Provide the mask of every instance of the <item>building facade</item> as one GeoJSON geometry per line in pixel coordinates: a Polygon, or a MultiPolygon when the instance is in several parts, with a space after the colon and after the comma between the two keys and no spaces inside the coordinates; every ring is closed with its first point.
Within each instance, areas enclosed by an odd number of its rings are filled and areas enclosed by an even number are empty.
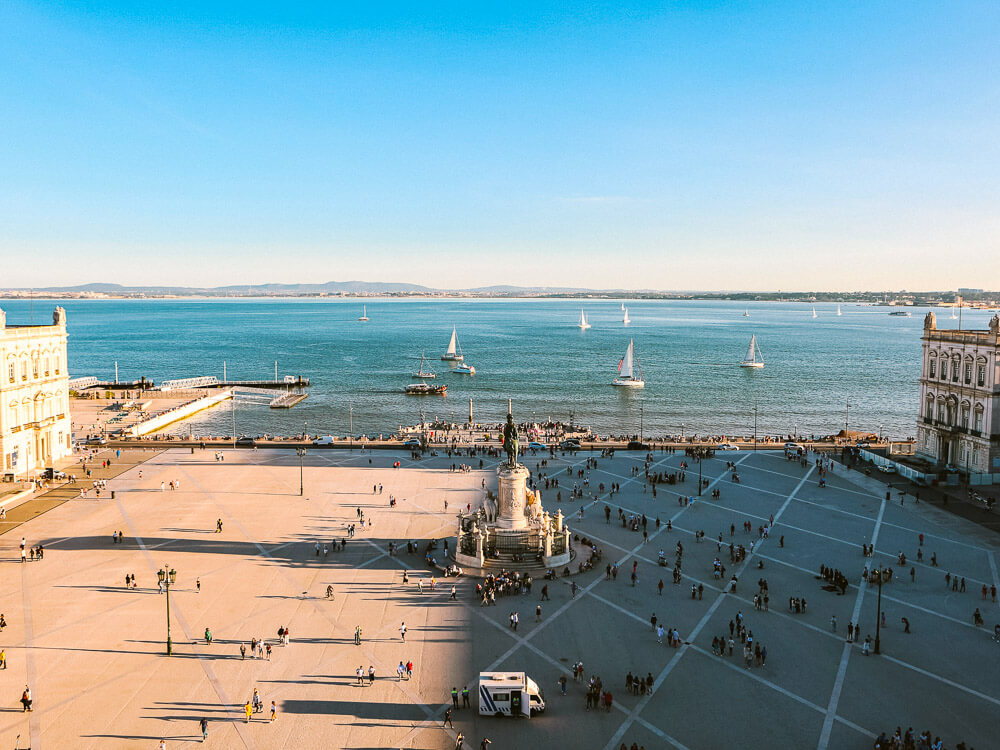
{"type": "Polygon", "coordinates": [[[929,312],[925,318],[922,340],[923,354],[920,395],[921,405],[917,428],[916,455],[967,474],[1000,473],[1000,316],[993,317],[987,330],[937,330],[935,313],[929,312]]]}
{"type": "Polygon", "coordinates": [[[0,309],[0,440],[0,474],[22,479],[72,453],[72,442],[68,387],[66,314],[64,308],[56,307],[51,325],[7,325],[5,313],[0,309]]]}

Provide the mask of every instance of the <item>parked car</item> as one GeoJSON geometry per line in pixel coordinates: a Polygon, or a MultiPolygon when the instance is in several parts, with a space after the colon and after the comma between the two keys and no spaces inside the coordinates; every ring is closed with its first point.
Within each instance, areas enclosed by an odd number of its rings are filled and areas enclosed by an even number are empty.
{"type": "Polygon", "coordinates": [[[335,441],[334,437],[330,435],[318,437],[312,441],[312,444],[317,446],[328,445],[333,445],[335,441]]]}
{"type": "Polygon", "coordinates": [[[723,443],[718,446],[720,450],[738,451],[741,449],[734,444],[730,443],[723,443]]]}
{"type": "Polygon", "coordinates": [[[244,436],[237,439],[235,443],[236,447],[256,447],[256,442],[254,438],[248,436],[244,436]]]}
{"type": "Polygon", "coordinates": [[[93,437],[87,439],[86,442],[87,445],[107,445],[107,440],[102,437],[93,437]]]}
{"type": "Polygon", "coordinates": [[[419,449],[421,446],[420,440],[415,438],[411,438],[403,442],[403,447],[411,449],[419,449]]]}
{"type": "Polygon", "coordinates": [[[787,451],[804,450],[804,446],[798,443],[792,442],[786,442],[783,448],[787,451]]]}
{"type": "Polygon", "coordinates": [[[897,473],[896,467],[891,465],[880,465],[876,468],[880,471],[887,474],[893,474],[897,473]]]}
{"type": "Polygon", "coordinates": [[[61,480],[66,478],[66,474],[63,472],[50,467],[48,467],[43,470],[41,477],[46,480],[61,480]]]}
{"type": "Polygon", "coordinates": [[[565,439],[560,444],[560,449],[566,451],[571,451],[580,450],[581,446],[578,440],[574,439],[565,439]]]}
{"type": "Polygon", "coordinates": [[[543,443],[535,441],[530,441],[527,448],[532,449],[543,450],[547,449],[547,445],[543,443]]]}

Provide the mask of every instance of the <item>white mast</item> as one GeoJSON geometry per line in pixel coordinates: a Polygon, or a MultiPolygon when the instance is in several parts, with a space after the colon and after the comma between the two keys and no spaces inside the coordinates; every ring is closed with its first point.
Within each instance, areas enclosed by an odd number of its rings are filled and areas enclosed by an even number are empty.
{"type": "Polygon", "coordinates": [[[623,324],[626,325],[630,324],[630,320],[627,307],[625,309],[623,319],[623,324]]]}

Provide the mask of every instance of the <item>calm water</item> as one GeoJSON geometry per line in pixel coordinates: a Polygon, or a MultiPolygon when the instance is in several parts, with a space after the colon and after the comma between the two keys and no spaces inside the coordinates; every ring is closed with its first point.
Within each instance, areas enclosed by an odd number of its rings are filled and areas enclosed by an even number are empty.
{"type": "MultiPolygon", "coordinates": [[[[751,433],[756,399],[759,433],[827,434],[843,428],[849,399],[851,428],[877,431],[880,425],[893,436],[912,436],[917,412],[921,330],[925,309],[913,309],[913,318],[889,317],[887,309],[846,305],[838,318],[835,305],[817,305],[818,319],[811,318],[811,306],[782,303],[751,303],[749,318],[743,318],[744,303],[696,301],[636,301],[628,304],[632,324],[623,328],[619,301],[584,302],[592,328],[583,332],[576,328],[581,302],[557,300],[367,300],[368,323],[357,322],[362,303],[351,300],[63,301],[68,313],[71,374],[113,378],[116,359],[121,380],[221,375],[224,359],[231,379],[271,379],[277,359],[279,373],[307,376],[313,383],[308,400],[290,410],[270,410],[266,405],[240,404],[235,408],[239,433],[297,434],[307,421],[309,433],[347,434],[352,407],[355,434],[389,432],[425,417],[465,421],[472,396],[477,420],[501,420],[510,396],[517,419],[574,419],[602,433],[638,433],[641,412],[645,434],[751,433]],[[448,388],[448,397],[407,397],[400,392],[418,366],[421,349],[448,388]],[[609,385],[631,336],[648,385],[642,391],[629,392],[609,385]],[[474,377],[454,375],[441,359],[455,322],[466,360],[478,369],[474,377]],[[738,367],[753,332],[757,335],[767,367],[754,371],[738,367]]],[[[207,412],[175,430],[199,434],[231,434],[230,408],[207,412]]],[[[29,302],[2,301],[10,322],[29,322],[29,302]]],[[[985,328],[992,313],[963,311],[964,328],[985,328]]],[[[56,302],[34,301],[34,321],[47,321],[56,302]]],[[[956,326],[945,311],[938,311],[939,327],[956,326]]]]}

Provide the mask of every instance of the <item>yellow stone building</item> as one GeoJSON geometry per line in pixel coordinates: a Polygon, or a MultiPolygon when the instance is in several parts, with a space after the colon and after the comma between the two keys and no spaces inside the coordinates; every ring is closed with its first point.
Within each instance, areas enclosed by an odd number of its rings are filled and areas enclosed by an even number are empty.
{"type": "Polygon", "coordinates": [[[7,325],[5,313],[0,309],[0,456],[0,475],[24,478],[72,453],[72,441],[68,386],[66,313],[62,307],[56,307],[51,325],[7,325]]]}

